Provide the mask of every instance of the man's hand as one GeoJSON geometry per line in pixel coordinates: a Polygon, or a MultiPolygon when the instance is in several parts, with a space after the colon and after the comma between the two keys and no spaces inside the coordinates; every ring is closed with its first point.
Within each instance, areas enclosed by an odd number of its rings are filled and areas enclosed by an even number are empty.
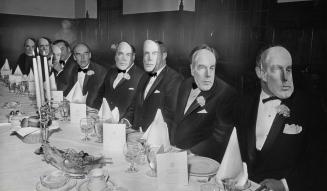
{"type": "Polygon", "coordinates": [[[58,73],[63,70],[63,68],[59,62],[55,62],[54,64],[53,62],[53,69],[57,71],[58,73]]]}
{"type": "Polygon", "coordinates": [[[130,123],[127,119],[123,118],[119,121],[119,123],[127,125],[126,126],[126,128],[131,128],[132,125],[130,123]]]}
{"type": "Polygon", "coordinates": [[[285,189],[284,185],[281,180],[271,179],[267,179],[263,180],[260,184],[265,186],[267,187],[269,191],[271,190],[272,191],[285,191],[285,189]]]}

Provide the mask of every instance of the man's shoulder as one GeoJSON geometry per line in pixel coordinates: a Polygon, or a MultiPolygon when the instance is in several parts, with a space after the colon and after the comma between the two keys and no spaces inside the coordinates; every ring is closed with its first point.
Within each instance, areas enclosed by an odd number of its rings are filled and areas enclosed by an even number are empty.
{"type": "Polygon", "coordinates": [[[166,67],[165,77],[172,80],[176,80],[181,81],[183,80],[183,76],[175,70],[167,65],[168,66],[164,66],[166,67]]]}

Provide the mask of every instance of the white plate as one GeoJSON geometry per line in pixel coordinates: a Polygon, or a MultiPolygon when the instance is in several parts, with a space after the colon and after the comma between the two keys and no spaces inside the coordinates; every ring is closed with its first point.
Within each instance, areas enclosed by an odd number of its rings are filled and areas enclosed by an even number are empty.
{"type": "Polygon", "coordinates": [[[217,172],[220,165],[218,162],[210,158],[198,156],[189,156],[188,158],[189,172],[191,176],[205,177],[215,175],[217,172]]]}
{"type": "Polygon", "coordinates": [[[40,183],[42,182],[38,182],[36,185],[36,190],[39,191],[68,191],[75,187],[77,182],[76,180],[72,179],[70,179],[64,186],[56,189],[52,189],[45,187],[40,183]]]}

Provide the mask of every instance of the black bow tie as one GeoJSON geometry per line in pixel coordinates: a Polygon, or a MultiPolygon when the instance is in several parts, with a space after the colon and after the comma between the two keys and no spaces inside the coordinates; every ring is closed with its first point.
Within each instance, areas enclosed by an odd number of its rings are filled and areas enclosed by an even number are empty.
{"type": "Polygon", "coordinates": [[[157,72],[150,72],[147,74],[151,77],[156,77],[157,76],[157,72]]]}
{"type": "Polygon", "coordinates": [[[122,70],[117,68],[117,72],[120,73],[126,73],[126,70],[122,70]]]}
{"type": "Polygon", "coordinates": [[[60,60],[59,63],[63,65],[66,63],[62,60],[60,60]]]}
{"type": "Polygon", "coordinates": [[[199,87],[197,85],[194,81],[192,84],[192,88],[193,90],[199,87]]]}
{"type": "Polygon", "coordinates": [[[83,69],[79,68],[78,71],[79,72],[87,73],[88,71],[87,67],[86,69],[83,69]]]}
{"type": "Polygon", "coordinates": [[[281,99],[275,96],[270,96],[270,97],[263,99],[262,100],[263,103],[265,103],[269,101],[275,100],[279,100],[281,99]]]}

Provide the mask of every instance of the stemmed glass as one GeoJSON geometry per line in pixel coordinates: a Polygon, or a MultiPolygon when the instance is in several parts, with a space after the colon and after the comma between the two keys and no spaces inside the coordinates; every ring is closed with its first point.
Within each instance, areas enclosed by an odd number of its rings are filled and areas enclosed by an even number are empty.
{"type": "Polygon", "coordinates": [[[64,121],[67,121],[69,116],[69,104],[65,101],[63,101],[60,105],[60,113],[63,118],[64,121]]]}
{"type": "Polygon", "coordinates": [[[126,142],[124,149],[124,154],[126,161],[130,163],[130,165],[126,171],[128,173],[133,173],[138,172],[138,170],[135,166],[135,163],[138,156],[139,155],[142,148],[142,145],[140,143],[136,142],[126,142]]]}
{"type": "Polygon", "coordinates": [[[88,134],[92,132],[94,128],[95,122],[94,124],[94,119],[92,118],[82,118],[80,121],[80,127],[83,134],[84,132],[85,136],[80,140],[84,141],[88,141],[91,139],[88,136],[88,134]]]}
{"type": "Polygon", "coordinates": [[[148,149],[147,154],[147,158],[149,165],[149,166],[151,170],[147,172],[146,171],[146,175],[147,175],[151,177],[156,177],[157,175],[157,164],[156,155],[159,149],[159,147],[152,147],[148,149]]]}

